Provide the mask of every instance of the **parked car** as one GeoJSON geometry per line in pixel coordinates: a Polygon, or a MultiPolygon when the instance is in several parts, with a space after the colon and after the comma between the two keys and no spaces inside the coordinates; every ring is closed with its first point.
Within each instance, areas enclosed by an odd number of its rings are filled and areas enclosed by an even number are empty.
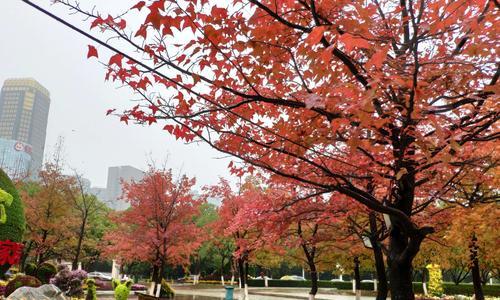
{"type": "Polygon", "coordinates": [[[250,279],[257,280],[267,279],[266,278],[269,280],[272,280],[272,278],[267,276],[261,277],[263,276],[254,277],[250,276],[249,275],[250,279]]]}
{"type": "Polygon", "coordinates": [[[286,275],[282,277],[281,276],[280,280],[290,280],[305,281],[306,279],[304,277],[296,275],[286,275]]]}
{"type": "Polygon", "coordinates": [[[90,278],[94,278],[102,280],[111,281],[112,279],[111,273],[99,272],[91,272],[86,275],[90,278]]]}
{"type": "Polygon", "coordinates": [[[195,275],[186,275],[186,276],[178,278],[177,281],[182,282],[190,281],[194,281],[195,275]]]}

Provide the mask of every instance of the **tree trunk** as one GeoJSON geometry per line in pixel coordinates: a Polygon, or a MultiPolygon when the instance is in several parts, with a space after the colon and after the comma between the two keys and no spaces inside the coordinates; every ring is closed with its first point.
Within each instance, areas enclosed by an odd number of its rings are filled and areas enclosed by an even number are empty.
{"type": "Polygon", "coordinates": [[[354,271],[355,289],[356,291],[361,290],[361,282],[359,264],[359,259],[356,255],[354,258],[354,271]]]}
{"type": "Polygon", "coordinates": [[[311,300],[313,300],[318,291],[318,274],[314,262],[309,262],[310,273],[311,279],[311,289],[309,293],[310,297],[308,298],[311,300]]]}
{"type": "Polygon", "coordinates": [[[432,232],[432,228],[424,227],[422,228],[410,236],[404,231],[398,228],[397,224],[391,229],[390,238],[390,243],[388,259],[388,264],[390,275],[389,279],[390,283],[391,295],[391,300],[414,300],[415,298],[413,290],[412,278],[413,273],[412,262],[415,256],[418,252],[422,241],[428,233],[432,232]]]}
{"type": "Polygon", "coordinates": [[[424,295],[427,295],[427,281],[426,270],[428,270],[424,267],[423,269],[422,267],[422,284],[424,295]]]}
{"type": "Polygon", "coordinates": [[[391,263],[389,269],[390,273],[391,295],[391,300],[413,300],[415,299],[413,291],[412,280],[412,268],[411,263],[404,264],[400,263],[391,263]]]}
{"type": "Polygon", "coordinates": [[[82,245],[84,239],[85,229],[86,225],[87,217],[84,217],[82,221],[82,223],[80,227],[78,239],[77,246],[74,259],[72,263],[72,268],[73,270],[77,270],[78,266],[78,263],[80,256],[82,245]]]}
{"type": "Polygon", "coordinates": [[[378,237],[376,235],[377,231],[377,227],[376,218],[375,212],[371,212],[369,215],[370,226],[370,230],[371,234],[370,241],[372,245],[372,249],[374,254],[375,265],[377,277],[378,285],[377,295],[376,300],[386,300],[388,293],[388,286],[385,265],[383,256],[382,249],[378,241],[378,237]]]}
{"type": "Polygon", "coordinates": [[[469,246],[471,263],[471,268],[474,290],[475,300],[484,300],[484,296],[482,288],[481,279],[478,256],[477,238],[473,232],[469,246]]]}
{"type": "Polygon", "coordinates": [[[246,283],[245,265],[244,259],[240,257],[237,260],[238,264],[238,268],[240,283],[241,288],[245,288],[244,287],[246,283]]]}
{"type": "Polygon", "coordinates": [[[152,280],[155,284],[159,282],[160,274],[160,267],[157,265],[155,264],[153,265],[152,280]]]}
{"type": "Polygon", "coordinates": [[[222,257],[221,259],[220,272],[220,276],[223,276],[224,274],[224,273],[225,257],[222,257]]]}

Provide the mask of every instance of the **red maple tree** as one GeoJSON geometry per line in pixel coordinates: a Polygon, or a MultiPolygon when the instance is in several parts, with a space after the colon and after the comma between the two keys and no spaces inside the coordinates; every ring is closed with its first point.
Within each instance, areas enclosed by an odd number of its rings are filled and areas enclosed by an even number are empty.
{"type": "MultiPolygon", "coordinates": [[[[414,210],[441,197],[449,180],[439,175],[460,172],[460,167],[481,155],[476,151],[486,143],[498,140],[498,78],[500,74],[496,51],[497,37],[498,3],[490,0],[468,1],[433,0],[425,1],[399,0],[345,1],[289,0],[180,1],[162,0],[139,1],[129,12],[115,17],[95,11],[87,12],[65,0],[57,0],[91,19],[91,28],[99,29],[102,36],[119,38],[94,41],[116,52],[105,62],[108,67],[106,78],[127,85],[144,100],[120,114],[121,120],[150,124],[161,122],[166,131],[186,141],[201,140],[222,152],[230,154],[245,162],[244,166],[232,166],[234,172],[241,173],[257,167],[293,180],[310,190],[311,194],[340,192],[376,211],[390,215],[392,222],[388,260],[392,299],[412,299],[412,262],[424,238],[433,231],[432,226],[419,227],[413,220],[414,210]],[[132,14],[144,16],[144,21],[136,26],[127,24],[126,18],[132,14]]],[[[88,56],[97,56],[91,48],[88,56]]]]}
{"type": "Polygon", "coordinates": [[[199,212],[200,200],[193,199],[192,188],[196,180],[183,176],[176,180],[173,175],[171,170],[164,170],[150,169],[140,182],[124,183],[124,191],[123,198],[129,202],[131,207],[125,211],[117,213],[114,219],[117,227],[105,235],[104,239],[109,244],[104,248],[107,256],[114,257],[126,262],[137,261],[150,262],[153,266],[153,281],[157,283],[161,282],[164,270],[167,265],[187,265],[191,254],[201,245],[203,236],[200,228],[195,225],[194,218],[199,212]]]}

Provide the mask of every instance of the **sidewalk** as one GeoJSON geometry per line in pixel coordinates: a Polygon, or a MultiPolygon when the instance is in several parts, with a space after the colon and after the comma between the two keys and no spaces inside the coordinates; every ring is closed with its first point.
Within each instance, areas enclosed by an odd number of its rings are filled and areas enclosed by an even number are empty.
{"type": "MultiPolygon", "coordinates": [[[[309,299],[309,288],[249,288],[249,296],[250,300],[266,300],[289,299],[309,299]]],[[[209,297],[217,299],[224,299],[225,291],[222,287],[220,288],[198,289],[176,289],[176,295],[192,295],[196,296],[196,299],[201,299],[197,297],[209,297]]],[[[318,300],[354,300],[355,296],[345,292],[346,291],[338,291],[334,289],[319,289],[315,299],[318,300]]],[[[238,299],[241,294],[240,289],[234,289],[234,299],[238,299]]],[[[362,296],[361,300],[373,300],[376,298],[372,296],[362,296]]]]}

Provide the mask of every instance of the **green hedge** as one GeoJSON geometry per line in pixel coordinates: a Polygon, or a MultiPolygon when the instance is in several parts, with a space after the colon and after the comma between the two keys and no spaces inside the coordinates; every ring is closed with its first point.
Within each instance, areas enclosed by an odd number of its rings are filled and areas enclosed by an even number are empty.
{"type": "MultiPolygon", "coordinates": [[[[311,280],[268,280],[269,287],[300,287],[307,288],[311,286],[311,280]]],[[[344,281],[346,282],[317,281],[320,288],[336,288],[340,290],[352,290],[352,282],[344,281]]],[[[264,287],[264,280],[248,280],[248,285],[251,287],[264,287]]],[[[367,282],[361,282],[361,290],[373,290],[373,283],[367,282]]]]}
{"type": "MultiPolygon", "coordinates": [[[[471,296],[474,292],[472,284],[467,284],[465,283],[457,285],[447,282],[449,283],[443,283],[444,294],[449,295],[467,295],[471,296]]],[[[494,284],[496,285],[483,285],[483,293],[487,296],[500,297],[500,285],[494,284]]],[[[422,282],[413,282],[413,288],[416,293],[423,293],[422,282]]]]}
{"type": "Polygon", "coordinates": [[[25,223],[24,208],[19,196],[18,192],[12,182],[2,169],[0,169],[0,187],[14,197],[12,204],[8,207],[6,207],[7,216],[7,220],[5,224],[0,224],[0,241],[9,240],[15,242],[21,242],[24,233],[25,227],[25,223]]]}
{"type": "MultiPolygon", "coordinates": [[[[472,284],[464,284],[456,285],[453,283],[444,283],[443,285],[445,294],[450,295],[455,295],[459,294],[464,295],[473,295],[473,288],[472,284]]],[[[296,287],[309,288],[311,285],[311,281],[307,280],[306,281],[284,280],[268,280],[269,287],[296,287]]],[[[341,290],[352,290],[352,282],[347,281],[343,282],[319,281],[317,285],[321,288],[335,288],[341,290]]],[[[497,297],[500,296],[500,285],[483,285],[483,291],[485,295],[497,297]]],[[[251,287],[264,287],[264,280],[248,280],[248,285],[251,287]]],[[[416,293],[423,293],[422,282],[413,282],[413,288],[416,293]]],[[[373,290],[373,283],[369,282],[361,282],[361,290],[373,290]]]]}
{"type": "MultiPolygon", "coordinates": [[[[20,198],[17,190],[14,185],[10,179],[4,171],[0,169],[0,187],[7,192],[12,195],[13,201],[9,207],[6,207],[6,211],[7,217],[6,223],[0,225],[0,241],[4,241],[9,240],[15,242],[21,242],[22,240],[25,228],[25,220],[24,209],[23,204],[20,198]]],[[[10,266],[8,264],[0,266],[0,276],[1,278],[10,266]]]]}

